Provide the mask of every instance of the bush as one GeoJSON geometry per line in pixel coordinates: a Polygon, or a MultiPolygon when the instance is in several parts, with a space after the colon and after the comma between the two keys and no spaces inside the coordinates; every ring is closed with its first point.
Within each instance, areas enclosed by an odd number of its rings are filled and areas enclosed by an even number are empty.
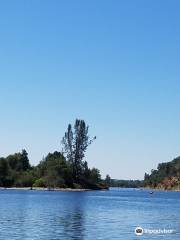
{"type": "Polygon", "coordinates": [[[46,186],[46,181],[42,178],[38,179],[37,179],[33,185],[33,187],[40,187],[44,188],[48,186],[46,186]]]}
{"type": "Polygon", "coordinates": [[[32,187],[35,181],[35,177],[33,176],[28,172],[23,172],[25,173],[20,174],[15,182],[15,187],[32,187]]]}
{"type": "Polygon", "coordinates": [[[79,184],[75,183],[73,183],[73,188],[76,189],[81,189],[83,187],[79,184]]]}

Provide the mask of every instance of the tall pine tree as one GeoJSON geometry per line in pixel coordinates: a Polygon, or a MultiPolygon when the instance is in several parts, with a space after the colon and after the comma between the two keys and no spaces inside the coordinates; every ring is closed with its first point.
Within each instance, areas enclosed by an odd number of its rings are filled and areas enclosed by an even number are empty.
{"type": "Polygon", "coordinates": [[[62,140],[63,147],[63,151],[66,156],[67,160],[71,163],[73,171],[73,178],[76,183],[80,183],[83,170],[84,164],[83,160],[85,156],[85,153],[88,147],[96,138],[97,137],[95,137],[91,139],[90,138],[88,134],[89,128],[86,124],[84,120],[82,120],[76,119],[74,126],[74,130],[71,124],[68,125],[68,128],[62,140]]]}

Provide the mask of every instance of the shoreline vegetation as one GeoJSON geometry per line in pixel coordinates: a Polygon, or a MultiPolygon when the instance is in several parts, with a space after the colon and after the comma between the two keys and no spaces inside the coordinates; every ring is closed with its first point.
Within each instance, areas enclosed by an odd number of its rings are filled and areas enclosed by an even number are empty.
{"type": "Polygon", "coordinates": [[[96,137],[90,138],[89,133],[89,129],[84,120],[76,119],[74,126],[69,124],[67,129],[61,142],[62,146],[62,151],[57,151],[50,153],[40,161],[38,165],[32,166],[29,161],[28,154],[26,150],[4,157],[0,157],[0,189],[22,189],[26,190],[30,189],[37,190],[72,191],[106,190],[110,187],[135,188],[143,188],[163,190],[169,190],[180,191],[180,156],[170,162],[160,163],[157,168],[157,170],[152,169],[150,174],[145,173],[144,180],[122,180],[112,179],[108,174],[104,180],[101,177],[100,171],[96,168],[89,168],[87,161],[84,160],[87,149],[96,139],[96,137]]]}
{"type": "Polygon", "coordinates": [[[180,191],[180,157],[178,157],[169,162],[160,163],[158,166],[156,170],[152,169],[150,174],[145,173],[144,180],[123,180],[111,179],[107,179],[108,184],[110,187],[114,187],[135,188],[140,188],[155,190],[179,191],[180,191]]]}
{"type": "Polygon", "coordinates": [[[88,147],[96,140],[96,137],[90,138],[89,135],[89,128],[86,124],[84,120],[76,119],[74,126],[69,124],[67,129],[61,142],[62,146],[62,151],[57,151],[50,153],[44,158],[40,162],[37,166],[32,166],[29,161],[28,154],[26,150],[4,157],[0,157],[0,187],[5,188],[17,188],[24,189],[28,188],[32,189],[65,190],[73,191],[74,190],[79,191],[108,189],[108,185],[106,183],[101,177],[100,171],[96,168],[89,168],[87,161],[83,161],[88,147]]]}
{"type": "Polygon", "coordinates": [[[65,188],[51,188],[53,189],[48,188],[34,187],[30,188],[32,187],[14,187],[6,188],[0,187],[0,190],[17,190],[32,191],[53,191],[68,192],[78,192],[93,191],[92,189],[81,189],[65,188]]]}
{"type": "MultiPolygon", "coordinates": [[[[0,187],[0,190],[14,190],[31,191],[46,191],[63,192],[82,192],[95,191],[97,190],[89,189],[84,189],[78,188],[80,189],[68,188],[55,188],[49,189],[51,188],[32,187],[0,187]]],[[[137,190],[141,190],[141,191],[145,190],[149,190],[151,192],[162,191],[173,192],[171,191],[178,192],[180,191],[180,188],[169,189],[161,188],[142,187],[136,187],[138,188],[131,187],[137,190]]],[[[100,191],[104,191],[109,190],[110,188],[102,188],[98,190],[100,191]]],[[[119,188],[121,189],[126,188],[128,189],[130,187],[111,187],[112,190],[114,188],[119,188]]]]}
{"type": "Polygon", "coordinates": [[[152,169],[150,174],[145,173],[144,180],[144,186],[148,188],[154,189],[165,190],[176,190],[174,191],[180,190],[180,157],[178,157],[169,162],[160,163],[157,168],[156,170],[152,169]]]}

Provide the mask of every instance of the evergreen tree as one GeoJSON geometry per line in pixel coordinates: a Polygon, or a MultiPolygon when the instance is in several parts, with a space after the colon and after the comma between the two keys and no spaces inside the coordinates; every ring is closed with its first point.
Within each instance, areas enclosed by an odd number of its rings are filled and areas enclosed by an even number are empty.
{"type": "Polygon", "coordinates": [[[62,143],[64,147],[63,150],[66,155],[66,157],[71,164],[72,164],[73,174],[73,178],[76,183],[80,183],[82,179],[81,178],[83,171],[83,166],[84,162],[83,161],[85,154],[86,151],[88,147],[96,138],[90,139],[88,133],[89,128],[86,124],[84,120],[82,120],[76,119],[73,130],[71,124],[68,125],[68,128],[62,140],[62,143]]]}
{"type": "Polygon", "coordinates": [[[110,186],[111,184],[111,179],[109,175],[106,175],[105,182],[107,186],[110,186]]]}

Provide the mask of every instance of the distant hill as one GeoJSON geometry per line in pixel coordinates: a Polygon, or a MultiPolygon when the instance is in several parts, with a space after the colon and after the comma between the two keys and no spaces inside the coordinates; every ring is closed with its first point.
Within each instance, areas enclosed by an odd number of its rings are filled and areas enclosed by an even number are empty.
{"type": "Polygon", "coordinates": [[[160,163],[157,168],[157,170],[151,170],[151,174],[147,174],[146,172],[144,179],[144,186],[148,187],[164,189],[169,190],[180,190],[180,157],[178,157],[173,160],[169,162],[164,163],[160,163]]]}
{"type": "Polygon", "coordinates": [[[123,180],[111,179],[109,186],[111,187],[115,187],[128,188],[136,188],[143,187],[143,181],[139,180],[123,180]]]}

